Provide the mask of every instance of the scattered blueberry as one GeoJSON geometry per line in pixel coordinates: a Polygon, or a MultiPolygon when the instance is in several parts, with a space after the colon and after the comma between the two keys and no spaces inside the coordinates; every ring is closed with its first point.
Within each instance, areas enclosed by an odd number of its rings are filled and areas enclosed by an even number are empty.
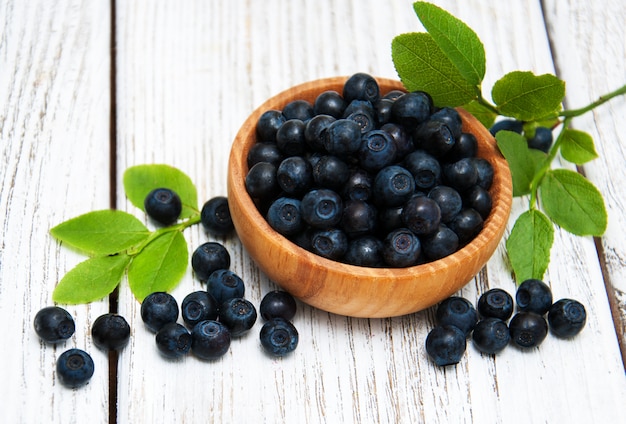
{"type": "Polygon", "coordinates": [[[108,313],[98,317],[92,325],[91,333],[94,344],[98,347],[105,350],[120,350],[128,344],[130,337],[131,330],[129,325],[125,318],[118,314],[108,313]]]}
{"type": "Polygon", "coordinates": [[[155,339],[158,350],[164,355],[170,358],[178,358],[184,356],[190,351],[192,343],[192,337],[189,331],[182,325],[174,322],[170,322],[162,327],[156,334],[155,339]]]}
{"type": "Polygon", "coordinates": [[[553,333],[559,337],[564,338],[572,337],[578,334],[583,328],[586,322],[586,311],[584,306],[578,301],[571,299],[560,299],[551,306],[548,312],[548,320],[549,326],[553,333]]]}
{"type": "Polygon", "coordinates": [[[90,355],[86,352],[80,349],[72,348],[62,353],[58,358],[56,368],[59,381],[65,386],[72,388],[77,388],[87,383],[94,374],[94,362],[90,355]]]}
{"type": "Polygon", "coordinates": [[[472,332],[472,339],[475,346],[482,352],[488,354],[495,354],[500,352],[509,344],[511,337],[508,326],[505,321],[497,318],[490,317],[478,321],[472,332]]]}
{"type": "Polygon", "coordinates": [[[191,328],[200,321],[209,320],[216,320],[218,316],[219,305],[213,296],[206,291],[199,290],[190,293],[186,295],[181,304],[181,314],[184,322],[191,328]]]}
{"type": "Polygon", "coordinates": [[[257,319],[257,311],[253,304],[249,301],[243,298],[231,298],[222,304],[219,309],[219,321],[227,327],[228,327],[232,337],[238,337],[245,333],[252,328],[257,319]]]}
{"type": "Polygon", "coordinates": [[[156,188],[147,195],[144,202],[144,208],[147,215],[154,220],[163,225],[170,225],[176,222],[180,215],[182,210],[182,203],[180,198],[177,193],[170,189],[166,188],[156,188]]]}
{"type": "Polygon", "coordinates": [[[466,349],[466,335],[457,327],[453,325],[437,325],[429,333],[426,339],[425,345],[426,351],[430,358],[439,366],[444,366],[453,365],[459,363],[466,349]]]}
{"type": "Polygon", "coordinates": [[[268,320],[261,329],[260,334],[260,341],[265,351],[274,356],[283,356],[295,350],[298,344],[299,336],[295,327],[291,322],[279,317],[275,317],[268,320]]]}
{"type": "Polygon", "coordinates": [[[509,293],[502,289],[494,288],[487,291],[480,296],[477,305],[478,312],[481,316],[486,318],[491,317],[506,321],[512,316],[514,308],[513,298],[509,293]]]}
{"type": "Polygon", "coordinates": [[[216,359],[224,355],[229,349],[231,341],[231,336],[230,332],[226,326],[218,321],[210,320],[206,320],[198,323],[194,326],[191,332],[192,338],[192,353],[199,358],[210,360],[216,359]]]}
{"type": "Polygon", "coordinates": [[[232,271],[227,269],[221,269],[213,272],[207,280],[207,292],[213,296],[219,305],[220,305],[230,298],[243,298],[245,291],[245,285],[241,277],[236,274],[232,271]]]}
{"type": "Polygon", "coordinates": [[[460,329],[466,337],[472,330],[478,321],[478,315],[476,310],[470,301],[462,297],[457,296],[453,296],[446,299],[439,304],[436,311],[436,317],[438,325],[451,325],[460,329]]]}
{"type": "Polygon", "coordinates": [[[268,320],[279,317],[289,321],[295,316],[297,309],[297,304],[293,296],[288,292],[280,290],[275,290],[267,293],[261,301],[259,311],[262,318],[267,321],[268,320]]]}
{"type": "Polygon", "coordinates": [[[216,196],[207,201],[203,206],[201,212],[201,222],[206,231],[210,234],[219,236],[223,236],[231,233],[234,228],[231,216],[227,198],[223,196],[216,196]]]}
{"type": "Polygon", "coordinates": [[[548,153],[552,145],[553,141],[553,136],[551,128],[541,127],[541,126],[536,128],[533,136],[527,140],[529,148],[536,149],[548,153]]]}
{"type": "Polygon", "coordinates": [[[534,312],[540,315],[547,313],[553,302],[552,293],[550,287],[542,281],[537,279],[528,279],[520,284],[516,292],[516,301],[518,308],[522,311],[534,312]]]}
{"type": "Polygon", "coordinates": [[[44,308],[37,312],[34,319],[34,327],[35,331],[40,338],[46,342],[51,343],[57,343],[62,342],[70,338],[75,333],[75,323],[69,312],[62,308],[57,306],[50,306],[44,308]]]}
{"type": "Polygon", "coordinates": [[[208,242],[201,245],[193,252],[191,260],[192,268],[198,278],[202,281],[206,281],[212,272],[219,269],[228,269],[230,266],[230,255],[225,246],[217,242],[208,242]]]}
{"type": "Polygon", "coordinates": [[[509,323],[509,329],[512,342],[520,347],[527,348],[535,347],[541,344],[546,337],[548,332],[548,325],[544,317],[534,312],[522,311],[515,314],[511,319],[509,323]]]}
{"type": "Polygon", "coordinates": [[[171,294],[164,292],[155,292],[148,295],[142,302],[140,311],[142,319],[147,327],[152,331],[156,333],[167,323],[174,322],[178,319],[179,309],[177,301],[171,294]]]}

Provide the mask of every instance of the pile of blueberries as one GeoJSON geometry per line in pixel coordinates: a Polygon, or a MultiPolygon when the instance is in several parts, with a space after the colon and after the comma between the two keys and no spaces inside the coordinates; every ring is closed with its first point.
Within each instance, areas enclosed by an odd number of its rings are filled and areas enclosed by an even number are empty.
{"type": "Polygon", "coordinates": [[[476,348],[484,354],[495,355],[511,344],[524,349],[537,347],[545,340],[549,329],[558,338],[569,338],[578,334],[583,328],[586,322],[586,309],[579,301],[566,298],[553,302],[551,289],[544,281],[529,278],[520,284],[515,295],[517,310],[514,316],[514,301],[509,293],[499,288],[491,289],[481,295],[477,303],[477,308],[467,299],[457,296],[450,297],[439,304],[436,310],[436,325],[428,334],[425,345],[426,352],[437,366],[456,365],[461,359],[466,349],[466,339],[471,337],[476,348]]]}
{"type": "Polygon", "coordinates": [[[488,161],[477,156],[477,141],[473,134],[462,132],[462,120],[455,108],[434,108],[432,98],[424,91],[404,92],[396,89],[382,96],[377,81],[366,73],[356,73],[345,82],[342,93],[331,90],[320,93],[313,103],[301,99],[292,101],[281,110],[267,110],[260,116],[256,128],[257,139],[247,155],[248,172],[245,181],[246,190],[272,228],[298,245],[323,257],[355,265],[375,267],[405,267],[436,260],[451,254],[469,242],[480,232],[493,206],[489,190],[493,180],[493,168],[488,161]]]}

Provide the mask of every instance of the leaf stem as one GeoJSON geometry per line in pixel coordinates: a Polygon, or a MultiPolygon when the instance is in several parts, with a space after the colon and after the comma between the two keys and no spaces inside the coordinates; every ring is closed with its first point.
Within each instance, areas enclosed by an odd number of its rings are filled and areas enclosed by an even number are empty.
{"type": "Polygon", "coordinates": [[[539,169],[535,174],[530,184],[530,194],[529,209],[536,209],[537,196],[537,192],[540,184],[547,171],[550,169],[551,165],[559,150],[561,144],[564,137],[565,131],[568,127],[573,117],[566,117],[562,122],[562,128],[547,156],[539,169]]]}
{"type": "Polygon", "coordinates": [[[152,232],[140,243],[132,248],[128,249],[126,253],[130,256],[135,256],[141,252],[145,247],[162,235],[169,232],[176,231],[182,231],[187,228],[193,225],[201,222],[201,217],[200,213],[193,215],[188,219],[174,225],[169,226],[160,228],[152,232]]]}
{"type": "Polygon", "coordinates": [[[502,114],[498,111],[497,107],[492,104],[483,97],[480,91],[478,91],[477,96],[477,100],[479,104],[480,104],[490,111],[496,115],[502,114]]]}
{"type": "Polygon", "coordinates": [[[599,97],[597,100],[591,103],[584,107],[577,109],[564,110],[560,112],[559,116],[566,117],[573,117],[582,115],[601,105],[615,97],[626,94],[626,85],[625,85],[611,92],[599,97]]]}

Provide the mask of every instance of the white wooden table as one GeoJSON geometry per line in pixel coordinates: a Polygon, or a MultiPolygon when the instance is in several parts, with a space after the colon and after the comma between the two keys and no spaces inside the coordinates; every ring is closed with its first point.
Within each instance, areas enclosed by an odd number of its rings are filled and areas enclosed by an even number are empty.
{"type": "MultiPolygon", "coordinates": [[[[621,423],[626,409],[625,353],[626,297],[625,133],[626,99],[618,98],[574,122],[576,127],[592,133],[601,157],[582,169],[604,194],[609,212],[609,229],[601,239],[579,238],[558,230],[547,276],[556,298],[570,296],[586,304],[589,315],[586,329],[572,341],[549,338],[531,353],[509,348],[495,358],[483,355],[470,345],[459,366],[439,370],[427,359],[423,342],[433,323],[433,310],[391,319],[356,319],[333,315],[301,304],[295,323],[300,333],[300,344],[294,354],[277,360],[262,353],[258,339],[259,321],[249,336],[235,340],[226,356],[212,364],[189,357],[181,361],[164,361],[139,316],[139,306],[123,281],[117,303],[102,302],[68,307],[78,323],[75,335],[62,346],[42,345],[31,326],[35,312],[52,303],[51,292],[62,276],[85,257],[59,245],[49,234],[49,228],[87,211],[116,207],[142,216],[124,197],[120,176],[129,165],[165,162],[184,170],[197,184],[201,201],[226,193],[226,166],[231,141],[248,114],[265,99],[301,81],[362,71],[384,77],[397,78],[390,56],[390,40],[399,33],[422,30],[409,0],[224,1],[0,0],[0,321],[3,325],[0,373],[0,421],[4,423],[204,423],[208,422],[297,423],[341,422],[350,423],[514,423],[621,423]],[[89,330],[94,319],[111,308],[126,316],[132,327],[132,340],[113,363],[93,345],[89,330]],[[90,351],[97,367],[90,384],[75,391],[62,387],[55,376],[55,360],[69,346],[90,351]]],[[[582,106],[626,82],[626,4],[620,0],[433,1],[469,24],[484,42],[487,56],[486,90],[503,74],[516,69],[555,73],[568,83],[566,105],[571,108],[582,106]]],[[[460,292],[472,300],[488,288],[501,287],[513,292],[515,288],[502,244],[484,270],[460,292]]],[[[252,263],[236,238],[221,240],[233,255],[232,268],[247,281],[247,297],[258,305],[263,294],[276,287],[252,263]]],[[[180,302],[186,293],[202,287],[189,271],[173,294],[180,302]]],[[[209,239],[198,226],[185,232],[191,250],[209,239]]],[[[524,210],[525,199],[515,199],[512,219],[524,210]]]]}

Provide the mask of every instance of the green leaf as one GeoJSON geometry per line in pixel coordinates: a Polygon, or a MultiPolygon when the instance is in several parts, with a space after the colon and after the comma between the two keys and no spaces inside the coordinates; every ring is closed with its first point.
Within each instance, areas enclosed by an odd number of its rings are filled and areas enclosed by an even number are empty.
{"type": "Polygon", "coordinates": [[[144,201],[146,197],[153,189],[160,188],[168,188],[176,192],[181,199],[183,206],[180,218],[187,218],[198,213],[198,209],[197,190],[190,177],[175,167],[163,164],[149,164],[147,165],[139,165],[128,168],[125,172],[123,178],[124,189],[128,198],[134,206],[144,210],[144,201]]]}
{"type": "Polygon", "coordinates": [[[125,254],[121,254],[110,256],[101,256],[88,259],[80,263],[67,273],[62,279],[56,287],[53,293],[52,298],[54,302],[66,304],[76,304],[87,303],[99,300],[109,295],[120,282],[125,270],[131,261],[131,257],[125,254]]]}
{"type": "Polygon", "coordinates": [[[392,41],[392,58],[397,72],[401,80],[408,91],[422,90],[430,94],[436,106],[444,106],[455,107],[468,103],[477,97],[478,88],[467,81],[441,50],[430,35],[426,33],[407,33],[396,36],[392,41]]]}
{"type": "Polygon", "coordinates": [[[499,149],[507,161],[511,172],[513,187],[513,196],[522,196],[530,193],[530,185],[537,171],[547,156],[544,152],[534,149],[530,149],[525,138],[516,132],[501,130],[495,136],[499,149]]]}
{"type": "Polygon", "coordinates": [[[567,128],[563,132],[560,151],[564,159],[570,162],[580,165],[599,157],[595,149],[593,138],[589,134],[585,132],[567,128]]]}
{"type": "Polygon", "coordinates": [[[158,291],[170,291],[179,283],[187,268],[188,262],[188,253],[186,240],[180,231],[169,231],[160,235],[143,249],[133,260],[128,271],[129,285],[137,300],[142,301],[148,294],[158,291]]]}
{"type": "Polygon", "coordinates": [[[598,189],[582,175],[574,171],[563,169],[549,170],[542,180],[539,189],[541,199],[544,211],[559,226],[573,234],[582,236],[586,235],[601,236],[605,232],[607,225],[607,214],[603,198],[598,189]]]}
{"type": "Polygon", "coordinates": [[[481,124],[487,128],[490,128],[494,123],[497,116],[492,110],[486,107],[475,99],[469,103],[462,106],[462,108],[469,112],[481,122],[481,124]]]}
{"type": "Polygon", "coordinates": [[[149,235],[149,231],[142,222],[135,217],[125,212],[116,210],[101,210],[87,213],[64,222],[52,228],[50,232],[55,238],[91,255],[108,255],[121,252],[142,241],[149,235]]]}
{"type": "Polygon", "coordinates": [[[413,6],[418,17],[437,45],[468,83],[479,87],[485,75],[486,62],[484,46],[475,32],[463,22],[446,11],[432,4],[425,2],[416,2],[413,6]]]}
{"type": "Polygon", "coordinates": [[[550,251],[553,244],[554,236],[554,229],[552,223],[542,212],[532,209],[525,212],[518,217],[506,242],[507,253],[518,284],[530,278],[538,279],[542,279],[550,261],[550,251]]]}
{"type": "Polygon", "coordinates": [[[565,93],[565,83],[554,75],[548,74],[537,76],[530,72],[515,71],[507,74],[496,82],[492,89],[492,97],[501,114],[525,121],[544,119],[557,113],[560,109],[565,93]]]}

